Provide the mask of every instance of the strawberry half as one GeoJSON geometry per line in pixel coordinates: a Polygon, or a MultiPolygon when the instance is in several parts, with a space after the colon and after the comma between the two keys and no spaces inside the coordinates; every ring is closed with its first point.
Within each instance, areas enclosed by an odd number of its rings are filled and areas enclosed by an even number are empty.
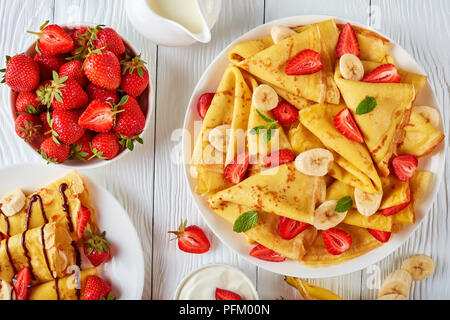
{"type": "Polygon", "coordinates": [[[391,64],[383,64],[378,67],[366,75],[365,75],[361,81],[365,82],[376,83],[400,83],[401,81],[401,76],[395,66],[391,64]]]}
{"type": "Polygon", "coordinates": [[[16,297],[16,300],[27,300],[28,298],[29,287],[31,286],[32,278],[31,273],[28,267],[25,267],[19,271],[16,276],[16,280],[13,286],[16,297]]]}
{"type": "MultiPolygon", "coordinates": [[[[84,241],[84,252],[86,256],[92,264],[92,265],[96,267],[108,260],[110,256],[110,251],[111,246],[109,242],[105,238],[106,234],[105,230],[101,235],[94,235],[88,231],[83,232],[88,237],[84,241]]],[[[87,218],[86,217],[87,213],[85,210],[83,219],[87,218]]]]}
{"type": "Polygon", "coordinates": [[[191,226],[187,227],[187,219],[178,227],[180,228],[176,231],[169,231],[169,234],[173,234],[177,237],[173,240],[178,239],[178,245],[179,249],[185,252],[195,254],[202,254],[208,252],[210,249],[210,243],[208,239],[202,229],[197,226],[191,226]]]}
{"type": "Polygon", "coordinates": [[[331,228],[332,229],[324,230],[321,232],[324,243],[327,250],[330,254],[335,255],[339,255],[345,252],[350,249],[352,243],[352,239],[350,235],[344,231],[339,229],[331,228]]]}
{"type": "Polygon", "coordinates": [[[323,64],[322,59],[319,53],[313,50],[307,49],[297,54],[287,65],[285,71],[287,75],[304,75],[313,74],[323,69],[323,64]]]}
{"type": "Polygon", "coordinates": [[[260,244],[259,244],[251,250],[250,255],[251,256],[257,258],[261,260],[272,262],[283,262],[287,259],[284,256],[260,244]]]}
{"type": "Polygon", "coordinates": [[[276,108],[272,110],[275,118],[280,124],[285,125],[289,125],[296,121],[298,118],[299,113],[297,109],[293,106],[287,102],[281,102],[276,108]]]}
{"type": "Polygon", "coordinates": [[[78,123],[80,127],[91,130],[96,132],[103,133],[109,132],[113,128],[115,117],[115,113],[111,104],[107,102],[100,100],[93,100],[79,118],[78,123]]]}
{"type": "Polygon", "coordinates": [[[402,155],[394,158],[392,162],[392,166],[395,174],[398,179],[404,182],[409,181],[413,175],[418,166],[418,160],[415,156],[411,155],[402,155]]]}
{"type": "Polygon", "coordinates": [[[336,51],[338,58],[345,54],[350,54],[354,55],[358,57],[360,56],[360,50],[357,38],[355,33],[350,23],[346,23],[343,28],[338,39],[338,42],[336,47],[336,51]]]}
{"type": "Polygon", "coordinates": [[[246,152],[236,157],[225,169],[224,173],[226,180],[230,182],[231,183],[236,184],[240,183],[243,179],[248,169],[249,163],[249,156],[248,152],[246,152]]]}
{"type": "Polygon", "coordinates": [[[111,291],[111,287],[103,280],[100,277],[91,275],[87,278],[85,287],[83,295],[83,300],[114,300],[115,298],[111,291]]]}
{"type": "Polygon", "coordinates": [[[77,235],[78,239],[83,239],[84,233],[85,233],[85,229],[90,219],[91,215],[90,211],[87,207],[81,206],[78,212],[77,221],[77,235]]]}
{"type": "Polygon", "coordinates": [[[310,227],[311,225],[306,223],[290,219],[286,217],[280,217],[279,233],[282,238],[288,240],[290,240],[294,238],[301,233],[310,227]]]}
{"type": "Polygon", "coordinates": [[[55,24],[51,25],[48,25],[49,21],[46,21],[40,28],[40,32],[34,32],[28,31],[28,33],[35,34],[40,38],[36,42],[36,51],[40,54],[51,56],[68,53],[73,49],[74,43],[71,37],[67,34],[63,28],[55,24]]]}
{"type": "Polygon", "coordinates": [[[349,139],[361,143],[365,143],[362,135],[349,109],[345,107],[340,113],[335,116],[334,120],[334,124],[337,130],[342,134],[349,139]]]}
{"type": "Polygon", "coordinates": [[[199,97],[197,108],[198,109],[198,113],[202,119],[204,119],[208,110],[215,95],[215,93],[206,93],[199,97]]]}
{"type": "Polygon", "coordinates": [[[241,296],[233,292],[226,290],[218,288],[216,288],[215,295],[215,299],[218,300],[243,300],[241,296]]]}
{"type": "Polygon", "coordinates": [[[283,149],[272,153],[271,155],[267,156],[264,157],[263,161],[266,166],[273,167],[280,166],[291,162],[295,160],[295,155],[291,150],[287,149],[283,149]]]}
{"type": "Polygon", "coordinates": [[[391,236],[391,232],[387,232],[378,230],[371,229],[367,229],[370,234],[376,239],[381,242],[384,243],[388,242],[391,236]]]}
{"type": "Polygon", "coordinates": [[[406,208],[410,205],[411,201],[408,202],[400,205],[399,205],[384,209],[380,211],[383,216],[391,216],[401,211],[406,208]]]}

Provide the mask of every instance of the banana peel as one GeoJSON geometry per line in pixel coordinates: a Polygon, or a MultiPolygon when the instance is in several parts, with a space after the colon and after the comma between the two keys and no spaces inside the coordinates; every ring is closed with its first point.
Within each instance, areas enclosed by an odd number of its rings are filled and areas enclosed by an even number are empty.
{"type": "Polygon", "coordinates": [[[286,283],[295,288],[296,288],[305,300],[344,300],[334,293],[326,289],[316,286],[309,284],[301,279],[287,276],[285,278],[286,283]]]}

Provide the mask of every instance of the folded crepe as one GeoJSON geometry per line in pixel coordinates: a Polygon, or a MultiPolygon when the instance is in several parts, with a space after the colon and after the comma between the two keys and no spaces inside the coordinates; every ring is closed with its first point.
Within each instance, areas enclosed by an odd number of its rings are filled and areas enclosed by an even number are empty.
{"type": "Polygon", "coordinates": [[[91,269],[82,270],[80,273],[80,289],[77,289],[77,286],[74,275],[68,276],[61,279],[56,279],[52,281],[38,285],[34,286],[30,288],[28,300],[81,300],[84,290],[86,283],[88,277],[94,275],[98,275],[98,272],[96,268],[89,268],[91,269]]]}
{"type": "Polygon", "coordinates": [[[335,79],[347,106],[352,110],[355,119],[363,135],[366,144],[383,177],[389,175],[389,163],[392,156],[396,154],[398,145],[403,141],[405,133],[404,128],[409,122],[412,104],[415,98],[415,90],[413,84],[399,83],[368,83],[360,81],[345,80],[340,73],[339,66],[336,69],[335,79]],[[376,108],[368,113],[357,115],[356,110],[362,101],[368,97],[375,97],[377,104],[376,108]]]}
{"type": "Polygon", "coordinates": [[[228,189],[219,192],[209,197],[208,202],[211,208],[220,208],[223,204],[228,202],[251,208],[260,212],[265,212],[287,217],[291,219],[311,224],[313,224],[314,212],[317,204],[321,201],[323,191],[325,184],[323,177],[315,177],[304,175],[296,169],[294,163],[290,163],[277,167],[273,168],[250,177],[238,184],[228,189]]]}
{"type": "MultiPolygon", "coordinates": [[[[350,140],[343,135],[335,128],[334,121],[334,117],[346,106],[319,104],[315,105],[300,111],[300,120],[302,125],[308,130],[315,135],[326,148],[333,152],[335,160],[329,171],[329,175],[336,179],[369,193],[379,193],[381,190],[381,182],[370,155],[364,144],[350,140]]],[[[317,140],[312,143],[317,145],[317,140]]]]}
{"type": "Polygon", "coordinates": [[[55,222],[66,225],[74,239],[76,238],[77,223],[78,213],[81,206],[87,207],[91,213],[91,218],[85,230],[95,233],[97,228],[95,212],[91,204],[89,193],[85,185],[81,176],[78,172],[74,171],[64,177],[42,188],[36,192],[28,196],[24,208],[18,213],[10,217],[0,214],[0,232],[12,236],[23,232],[27,230],[40,227],[45,224],[51,222],[55,222]]]}
{"type": "Polygon", "coordinates": [[[15,235],[5,240],[0,243],[0,280],[10,282],[18,272],[25,267],[29,267],[32,277],[34,283],[39,283],[51,281],[55,278],[65,277],[68,266],[76,264],[76,254],[72,239],[65,225],[54,223],[50,223],[37,228],[31,229],[21,234],[15,235]]]}

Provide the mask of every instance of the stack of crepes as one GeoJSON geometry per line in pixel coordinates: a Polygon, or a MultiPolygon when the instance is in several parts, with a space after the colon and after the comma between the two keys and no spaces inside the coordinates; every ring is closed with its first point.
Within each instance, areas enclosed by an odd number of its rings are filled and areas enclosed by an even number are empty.
{"type": "Polygon", "coordinates": [[[8,216],[1,212],[0,217],[0,231],[4,239],[0,244],[0,280],[11,284],[19,271],[25,267],[29,268],[32,279],[32,286],[29,292],[28,300],[77,300],[81,299],[87,275],[97,275],[97,270],[93,267],[81,271],[81,257],[79,249],[83,243],[83,239],[77,238],[78,214],[82,205],[91,211],[91,216],[85,230],[94,233],[98,232],[95,215],[88,192],[81,176],[75,171],[27,196],[26,204],[21,211],[12,216],[8,216]]]}
{"type": "MultiPolygon", "coordinates": [[[[201,132],[193,150],[191,171],[196,179],[196,192],[207,197],[210,207],[219,215],[232,224],[244,213],[254,210],[258,212],[258,222],[245,234],[251,243],[255,242],[284,256],[311,266],[325,266],[349,261],[383,244],[369,233],[368,229],[397,233],[403,225],[415,223],[414,204],[422,197],[432,179],[432,173],[418,170],[408,182],[402,182],[391,172],[389,164],[393,156],[406,154],[422,157],[430,153],[444,138],[443,133],[413,108],[415,99],[427,83],[427,77],[398,69],[402,79],[400,83],[372,83],[344,79],[340,73],[336,47],[342,27],[332,19],[307,26],[291,28],[296,33],[275,44],[271,36],[237,44],[229,53],[230,64],[226,70],[204,119],[201,132]],[[348,212],[345,220],[336,227],[348,233],[353,240],[350,249],[339,255],[329,253],[319,232],[313,225],[289,241],[279,235],[280,216],[312,225],[316,208],[326,200],[339,200],[346,196],[354,197],[355,188],[370,194],[383,194],[379,211],[370,217],[360,214],[354,205],[348,212]],[[273,112],[257,110],[252,100],[253,91],[261,84],[271,85],[281,100],[298,108],[299,118],[289,126],[277,124],[270,142],[251,132],[255,127],[267,125],[267,118],[275,119],[273,112]],[[325,177],[309,176],[298,171],[292,162],[271,169],[264,168],[261,158],[265,155],[287,149],[298,155],[315,147],[330,150],[335,158],[325,177]],[[324,66],[319,72],[306,75],[286,75],[285,66],[300,52],[307,49],[319,52],[324,66]],[[364,138],[364,143],[353,142],[336,129],[333,118],[346,108],[350,109],[364,138]],[[243,152],[250,154],[251,163],[244,179],[236,184],[230,183],[223,172],[243,152]],[[210,131],[224,124],[229,130],[225,146],[221,151],[213,147],[209,138],[210,131]],[[354,116],[358,105],[368,96],[375,97],[378,105],[373,112],[360,116],[354,116]],[[395,215],[384,216],[381,210],[399,206],[407,206],[395,215]]],[[[383,64],[395,62],[389,54],[390,41],[370,31],[354,27],[360,50],[360,57],[366,74],[383,64]]]]}

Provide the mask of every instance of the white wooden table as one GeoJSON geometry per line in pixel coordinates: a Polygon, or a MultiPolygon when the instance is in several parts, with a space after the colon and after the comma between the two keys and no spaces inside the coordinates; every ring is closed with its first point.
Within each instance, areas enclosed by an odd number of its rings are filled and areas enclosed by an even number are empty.
{"type": "MultiPolygon", "coordinates": [[[[118,0],[0,0],[0,57],[24,51],[33,41],[33,36],[26,34],[25,30],[37,30],[45,20],[62,24],[85,22],[112,26],[138,49],[148,63],[154,85],[156,107],[149,128],[144,137],[145,145],[137,147],[135,152],[117,163],[98,169],[81,172],[104,186],[117,197],[131,217],[138,231],[145,252],[146,278],[143,299],[171,299],[178,283],[189,272],[208,263],[226,263],[236,266],[246,273],[255,284],[262,299],[298,299],[295,291],[283,283],[283,277],[260,269],[246,262],[217,239],[204,223],[190,195],[183,174],[183,167],[170,161],[172,152],[181,142],[172,138],[172,131],[182,127],[186,107],[194,86],[208,65],[221,50],[238,36],[267,21],[294,15],[319,14],[341,17],[370,25],[391,37],[410,52],[427,71],[443,115],[447,137],[450,116],[449,105],[450,73],[449,44],[450,24],[448,19],[450,12],[450,1],[446,0],[223,0],[221,16],[214,29],[212,43],[180,48],[159,47],[145,39],[135,31],[127,19],[124,7],[127,1],[118,0]],[[212,251],[200,256],[188,255],[177,250],[175,242],[169,242],[167,231],[175,229],[183,218],[206,229],[212,244],[212,251]]],[[[435,274],[427,280],[413,285],[411,299],[450,299],[450,249],[450,216],[447,211],[450,195],[450,185],[446,180],[450,175],[450,166],[443,164],[446,175],[431,213],[416,233],[400,249],[369,269],[339,277],[310,281],[335,291],[345,299],[373,299],[377,292],[370,283],[373,270],[381,270],[381,279],[398,266],[403,258],[416,253],[424,253],[432,256],[437,263],[435,274]]],[[[10,112],[9,90],[3,85],[0,89],[0,165],[4,166],[23,162],[37,161],[15,134],[10,112]]],[[[3,57],[0,66],[4,66],[3,57]]]]}

